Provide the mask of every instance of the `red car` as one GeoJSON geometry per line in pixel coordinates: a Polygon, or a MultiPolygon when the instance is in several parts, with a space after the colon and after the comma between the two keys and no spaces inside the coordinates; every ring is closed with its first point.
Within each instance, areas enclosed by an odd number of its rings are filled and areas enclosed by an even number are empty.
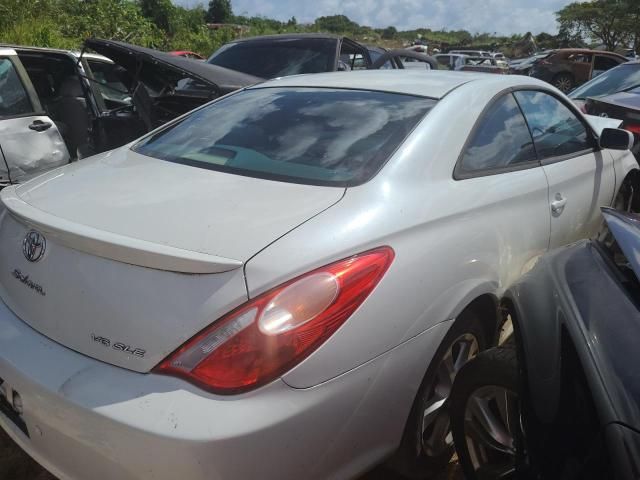
{"type": "Polygon", "coordinates": [[[192,59],[199,60],[205,60],[205,57],[202,56],[194,52],[190,51],[172,51],[167,53],[171,54],[169,55],[175,56],[179,56],[192,59]]]}

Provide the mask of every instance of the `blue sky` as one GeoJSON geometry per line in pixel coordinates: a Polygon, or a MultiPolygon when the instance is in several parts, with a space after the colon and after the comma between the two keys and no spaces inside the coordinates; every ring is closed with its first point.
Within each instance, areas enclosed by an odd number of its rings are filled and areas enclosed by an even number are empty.
{"type": "MultiPolygon", "coordinates": [[[[361,24],[376,27],[383,27],[394,25],[401,30],[422,27],[437,29],[446,28],[450,30],[466,29],[472,32],[496,32],[502,34],[533,32],[537,34],[542,31],[556,33],[557,29],[554,13],[572,0],[365,0],[232,0],[233,11],[237,14],[260,15],[283,20],[295,16],[299,22],[310,22],[322,15],[343,14],[361,24]]],[[[177,3],[187,6],[208,3],[203,0],[173,0],[177,3]]]]}

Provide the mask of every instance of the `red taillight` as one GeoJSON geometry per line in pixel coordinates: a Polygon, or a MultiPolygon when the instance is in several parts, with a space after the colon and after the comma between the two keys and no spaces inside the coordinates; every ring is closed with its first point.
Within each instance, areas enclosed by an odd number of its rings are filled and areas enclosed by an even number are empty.
{"type": "Polygon", "coordinates": [[[628,131],[633,133],[637,135],[640,135],[640,125],[636,124],[625,124],[623,128],[628,131]]]}
{"type": "Polygon", "coordinates": [[[333,334],[363,302],[380,280],[392,262],[395,252],[389,247],[382,247],[337,262],[300,276],[251,300],[222,318],[190,340],[156,367],[153,372],[181,377],[207,390],[222,394],[237,393],[259,387],[278,377],[308,356],[333,334]]]}

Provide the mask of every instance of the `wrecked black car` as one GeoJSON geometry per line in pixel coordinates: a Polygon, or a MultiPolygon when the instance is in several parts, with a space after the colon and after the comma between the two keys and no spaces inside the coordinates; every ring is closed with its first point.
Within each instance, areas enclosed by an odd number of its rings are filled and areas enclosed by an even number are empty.
{"type": "MultiPolygon", "coordinates": [[[[637,340],[640,336],[640,215],[602,207],[607,226],[598,240],[584,241],[558,249],[542,257],[532,269],[506,293],[503,307],[511,319],[514,333],[511,344],[483,352],[463,367],[457,376],[451,394],[452,433],[467,480],[514,479],[558,480],[581,479],[637,480],[640,469],[640,376],[637,340]]],[[[638,201],[630,191],[627,205],[637,212],[638,201]]]]}
{"type": "MultiPolygon", "coordinates": [[[[85,42],[85,47],[109,58],[118,66],[121,82],[127,90],[121,93],[131,95],[125,103],[111,102],[108,109],[96,119],[94,135],[97,139],[97,152],[117,147],[215,98],[244,87],[260,82],[262,79],[239,72],[155,50],[115,41],[96,39],[90,39],[85,42]]],[[[93,86],[101,82],[90,81],[93,86]]]]}
{"type": "Polygon", "coordinates": [[[379,48],[363,45],[343,36],[323,34],[281,34],[247,38],[234,41],[222,46],[207,60],[209,64],[234,70],[265,79],[301,74],[385,68],[404,68],[402,60],[409,58],[417,62],[423,62],[425,69],[437,69],[437,63],[433,58],[423,54],[403,49],[387,51],[379,48]]]}

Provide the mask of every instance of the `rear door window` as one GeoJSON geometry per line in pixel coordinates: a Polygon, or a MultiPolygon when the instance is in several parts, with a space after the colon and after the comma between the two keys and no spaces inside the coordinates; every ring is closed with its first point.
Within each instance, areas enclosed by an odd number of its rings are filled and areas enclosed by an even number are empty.
{"type": "Polygon", "coordinates": [[[285,38],[277,40],[251,41],[234,43],[223,46],[207,61],[209,63],[227,68],[258,77],[267,79],[284,76],[300,74],[326,72],[335,70],[337,40],[333,39],[312,38],[304,39],[295,38],[289,39],[285,38]]]}
{"type": "Polygon", "coordinates": [[[32,114],[34,110],[27,92],[19,76],[16,68],[12,61],[8,58],[0,57],[0,118],[5,117],[12,117],[32,114]]]}
{"type": "Polygon", "coordinates": [[[535,91],[519,91],[514,94],[525,116],[532,135],[538,156],[541,160],[551,158],[569,155],[577,155],[594,148],[593,139],[583,123],[569,107],[553,96],[545,92],[535,91]]]}
{"type": "Polygon", "coordinates": [[[575,54],[568,57],[571,62],[580,64],[591,63],[592,59],[592,55],[588,54],[575,54]]]}
{"type": "Polygon", "coordinates": [[[239,92],[195,111],[176,123],[145,139],[133,148],[139,153],[160,159],[196,167],[276,180],[319,185],[352,186],[360,184],[372,178],[437,101],[432,99],[407,95],[359,90],[311,88],[256,88],[239,92]]]}
{"type": "Polygon", "coordinates": [[[365,49],[358,45],[347,40],[343,40],[340,53],[340,60],[348,66],[350,70],[363,70],[368,68],[368,57],[365,51],[365,49]]]}
{"type": "Polygon", "coordinates": [[[88,63],[101,95],[107,104],[113,107],[113,103],[124,105],[131,105],[131,96],[125,83],[127,72],[117,65],[113,63],[89,59],[88,63]]]}
{"type": "Polygon", "coordinates": [[[458,175],[474,176],[485,172],[490,173],[497,171],[531,165],[538,165],[532,139],[520,109],[512,94],[507,94],[493,103],[481,118],[467,145],[459,166],[458,175]]]}
{"type": "Polygon", "coordinates": [[[597,72],[601,73],[605,71],[609,70],[619,65],[620,62],[611,57],[602,55],[596,55],[594,61],[594,73],[597,72]]]}

